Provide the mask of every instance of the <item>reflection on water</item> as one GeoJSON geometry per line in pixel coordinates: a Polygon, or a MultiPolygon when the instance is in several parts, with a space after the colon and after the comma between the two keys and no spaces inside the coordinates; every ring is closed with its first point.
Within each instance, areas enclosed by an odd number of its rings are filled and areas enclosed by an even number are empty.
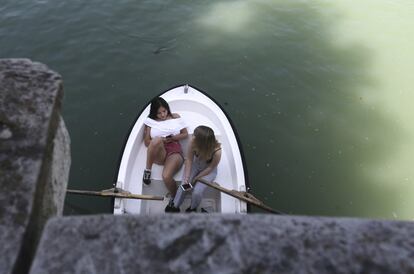
{"type": "MultiPolygon", "coordinates": [[[[414,152],[414,116],[409,104],[413,101],[411,74],[414,62],[411,50],[414,46],[413,23],[414,5],[409,1],[365,1],[359,4],[348,1],[279,1],[275,0],[200,2],[149,1],[137,2],[126,0],[118,2],[80,1],[57,2],[44,0],[40,2],[25,1],[17,3],[10,1],[1,7],[0,34],[3,38],[1,57],[26,57],[45,63],[63,75],[65,91],[64,117],[71,134],[73,158],[70,181],[70,188],[101,189],[110,187],[115,177],[121,148],[126,134],[138,111],[156,94],[178,84],[189,83],[206,91],[223,104],[237,127],[244,148],[253,193],[275,208],[294,214],[331,215],[401,219],[413,219],[414,172],[410,167],[410,157],[414,152]]],[[[110,202],[100,198],[68,197],[66,214],[81,214],[110,211],[110,202]]]]}
{"type": "Polygon", "coordinates": [[[245,32],[252,24],[252,20],[255,20],[255,15],[250,2],[236,1],[229,1],[225,2],[218,2],[214,3],[210,6],[208,11],[197,19],[197,21],[206,27],[211,28],[217,31],[229,32],[234,34],[241,33],[245,32]]]}

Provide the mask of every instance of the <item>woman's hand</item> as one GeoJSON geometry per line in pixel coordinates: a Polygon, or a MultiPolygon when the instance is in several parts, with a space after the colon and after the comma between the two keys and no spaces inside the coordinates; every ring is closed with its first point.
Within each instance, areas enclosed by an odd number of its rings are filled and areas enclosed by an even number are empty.
{"type": "Polygon", "coordinates": [[[164,143],[169,143],[174,141],[173,137],[175,136],[172,135],[168,135],[170,136],[164,137],[162,139],[164,143]]]}

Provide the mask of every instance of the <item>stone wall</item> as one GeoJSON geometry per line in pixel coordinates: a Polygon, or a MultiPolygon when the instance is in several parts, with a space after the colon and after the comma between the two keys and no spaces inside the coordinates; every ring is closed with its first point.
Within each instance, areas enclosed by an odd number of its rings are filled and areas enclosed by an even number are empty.
{"type": "Polygon", "coordinates": [[[61,116],[61,103],[63,95],[62,82],[60,75],[48,69],[45,65],[25,59],[0,59],[0,209],[0,273],[27,273],[29,268],[45,223],[49,217],[61,214],[70,165],[70,143],[69,136],[61,116]]]}
{"type": "Polygon", "coordinates": [[[153,216],[116,216],[110,215],[55,218],[48,223],[30,274],[61,273],[230,273],[385,273],[414,273],[414,223],[343,218],[327,218],[267,215],[256,214],[242,215],[193,214],[172,214],[153,216]]]}

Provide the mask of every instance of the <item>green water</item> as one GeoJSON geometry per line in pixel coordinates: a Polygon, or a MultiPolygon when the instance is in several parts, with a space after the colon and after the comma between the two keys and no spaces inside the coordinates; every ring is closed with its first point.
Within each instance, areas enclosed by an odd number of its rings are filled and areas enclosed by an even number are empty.
{"type": "MultiPolygon", "coordinates": [[[[138,112],[153,96],[173,86],[188,83],[206,91],[224,106],[237,128],[244,150],[253,193],[274,208],[293,214],[303,215],[346,216],[414,220],[414,170],[411,166],[414,153],[414,113],[410,105],[414,99],[412,74],[414,70],[414,2],[410,0],[386,1],[258,1],[99,1],[3,0],[0,6],[0,58],[23,57],[45,63],[63,76],[65,95],[63,115],[71,135],[72,159],[69,187],[79,189],[108,189],[116,177],[120,154],[128,131],[138,112]]],[[[65,214],[82,214],[111,212],[110,202],[102,198],[69,196],[65,201],[65,214]]]]}

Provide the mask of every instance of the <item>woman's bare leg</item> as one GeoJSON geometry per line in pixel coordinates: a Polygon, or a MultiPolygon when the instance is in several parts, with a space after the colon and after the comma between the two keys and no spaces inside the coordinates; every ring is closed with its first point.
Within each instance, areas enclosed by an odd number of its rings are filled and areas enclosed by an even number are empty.
{"type": "Polygon", "coordinates": [[[175,196],[177,189],[176,183],[174,179],[173,180],[174,175],[178,172],[181,167],[183,163],[183,159],[181,155],[177,153],[174,153],[167,157],[167,159],[165,160],[163,172],[162,174],[163,180],[168,190],[171,194],[171,197],[175,197],[175,196]]]}
{"type": "Polygon", "coordinates": [[[147,154],[146,169],[151,169],[153,163],[160,164],[160,165],[164,164],[164,160],[166,155],[166,150],[165,152],[164,144],[161,138],[155,138],[153,139],[152,139],[149,145],[147,150],[147,154]]]}

